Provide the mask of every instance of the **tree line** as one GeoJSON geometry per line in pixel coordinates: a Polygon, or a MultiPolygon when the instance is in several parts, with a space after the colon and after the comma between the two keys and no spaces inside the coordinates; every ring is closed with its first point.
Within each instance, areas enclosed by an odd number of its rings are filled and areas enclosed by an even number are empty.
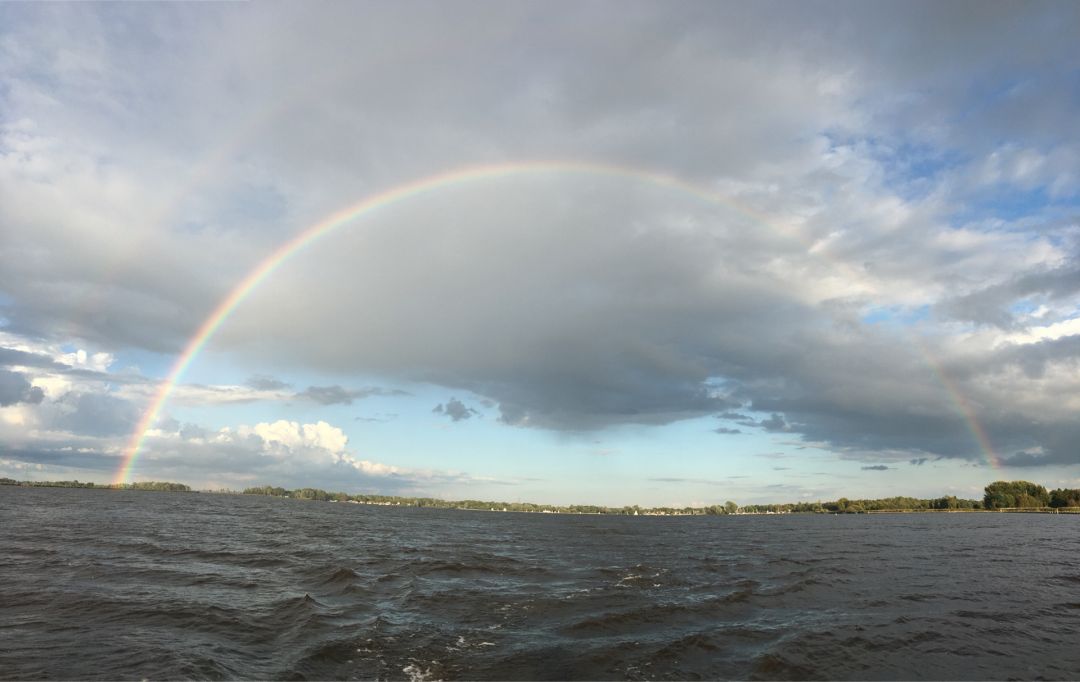
{"type": "Polygon", "coordinates": [[[745,505],[740,508],[744,513],[863,513],[873,511],[922,511],[945,510],[983,509],[982,501],[947,496],[939,498],[924,499],[902,496],[876,499],[857,499],[851,500],[845,497],[832,501],[805,502],[780,504],[745,505]]]}
{"type": "Polygon", "coordinates": [[[983,500],[946,496],[926,499],[902,496],[873,499],[850,499],[842,497],[834,501],[739,505],[730,501],[724,504],[699,507],[642,507],[637,505],[618,507],[591,505],[546,505],[533,503],[472,500],[451,501],[432,498],[360,494],[352,495],[341,492],[330,492],[314,488],[290,490],[281,487],[261,486],[244,489],[243,494],[269,495],[297,499],[363,503],[368,504],[495,511],[573,513],[584,514],[649,515],[701,515],[816,513],[861,513],[885,511],[924,511],[1024,509],[1080,507],[1080,489],[1057,489],[1049,491],[1043,486],[1026,481],[997,481],[985,486],[983,500]]]}
{"type": "Polygon", "coordinates": [[[331,492],[316,488],[301,488],[291,490],[275,486],[264,485],[243,489],[243,495],[263,495],[305,500],[347,502],[391,506],[404,506],[463,510],[551,513],[634,515],[663,514],[672,515],[716,515],[734,513],[739,507],[733,502],[705,507],[644,507],[637,505],[614,507],[599,505],[556,505],[525,502],[509,502],[478,500],[446,500],[428,497],[395,496],[371,494],[350,494],[342,492],[331,492]]]}
{"type": "Polygon", "coordinates": [[[1060,488],[1049,491],[1043,486],[1026,481],[997,481],[985,487],[984,503],[985,509],[1015,508],[1057,508],[1080,507],[1080,489],[1070,489],[1060,488]]]}
{"type": "Polygon", "coordinates": [[[828,502],[804,502],[787,504],[745,505],[739,509],[745,513],[861,513],[875,511],[931,511],[956,510],[1040,509],[1080,508],[1080,489],[1056,489],[1049,492],[1043,485],[1022,481],[997,481],[985,486],[983,500],[958,498],[954,496],[926,499],[901,496],[877,499],[859,499],[851,500],[844,498],[828,502]]]}
{"type": "Polygon", "coordinates": [[[75,488],[160,491],[175,492],[191,492],[191,488],[187,485],[180,483],[156,481],[114,484],[98,484],[91,482],[81,482],[77,480],[65,481],[19,481],[5,477],[0,479],[0,485],[6,485],[28,487],[75,488]]]}
{"type": "MultiPolygon", "coordinates": [[[[552,505],[527,502],[507,502],[476,500],[444,500],[436,498],[331,492],[311,487],[292,489],[267,485],[246,488],[242,494],[282,497],[304,500],[346,502],[381,505],[492,511],[624,515],[706,515],[800,513],[861,513],[883,511],[918,511],[1080,508],[1080,489],[1060,488],[1048,491],[1043,485],[1021,481],[996,481],[985,486],[983,500],[966,499],[949,496],[925,499],[901,496],[875,499],[850,499],[843,497],[833,501],[738,505],[730,500],[722,505],[690,507],[644,507],[637,505],[615,507],[599,505],[552,505]]],[[[190,492],[192,488],[182,483],[155,481],[115,484],[101,484],[77,481],[20,481],[0,477],[0,485],[31,487],[48,487],[190,492]]]]}

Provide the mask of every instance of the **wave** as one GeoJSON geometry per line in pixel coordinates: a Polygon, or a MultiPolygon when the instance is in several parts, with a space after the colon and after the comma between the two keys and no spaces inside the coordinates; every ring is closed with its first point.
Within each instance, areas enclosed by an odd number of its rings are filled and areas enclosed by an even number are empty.
{"type": "Polygon", "coordinates": [[[977,529],[957,515],[934,515],[911,527],[882,515],[867,525],[838,525],[835,518],[726,519],[722,525],[685,520],[574,518],[371,507],[363,510],[361,533],[339,506],[220,496],[185,496],[183,505],[162,509],[153,497],[66,493],[84,502],[61,510],[49,505],[47,490],[39,507],[6,508],[0,544],[10,550],[0,568],[0,678],[105,679],[122,678],[377,679],[707,679],[1032,677],[1063,678],[1080,669],[1074,622],[1079,608],[1071,526],[1045,525],[1045,574],[1024,580],[1031,520],[996,514],[977,529]],[[1001,560],[990,565],[950,551],[958,545],[1001,560]],[[41,515],[49,514],[48,532],[31,532],[41,515]]]}

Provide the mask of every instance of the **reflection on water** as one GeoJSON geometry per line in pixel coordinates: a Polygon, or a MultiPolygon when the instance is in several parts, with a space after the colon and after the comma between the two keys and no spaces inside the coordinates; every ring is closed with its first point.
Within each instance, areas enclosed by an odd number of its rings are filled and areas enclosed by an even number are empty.
{"type": "Polygon", "coordinates": [[[531,515],[376,507],[235,496],[2,487],[0,491],[0,585],[0,678],[583,679],[701,679],[728,678],[981,679],[1080,678],[1080,516],[972,514],[665,518],[531,515]]]}

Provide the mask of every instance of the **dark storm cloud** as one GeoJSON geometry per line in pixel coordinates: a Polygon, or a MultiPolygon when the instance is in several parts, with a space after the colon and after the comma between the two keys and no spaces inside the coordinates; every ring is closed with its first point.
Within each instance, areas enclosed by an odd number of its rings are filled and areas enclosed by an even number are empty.
{"type": "Polygon", "coordinates": [[[452,421],[457,422],[471,418],[480,414],[477,410],[466,405],[461,401],[453,397],[444,404],[441,403],[435,406],[432,411],[437,414],[441,414],[449,417],[452,421]]]}
{"type": "Polygon", "coordinates": [[[556,358],[549,356],[553,362],[548,375],[539,364],[538,375],[516,379],[502,378],[492,381],[471,384],[467,387],[475,393],[491,396],[498,401],[501,421],[509,425],[538,427],[572,431],[599,429],[617,423],[663,424],[691,417],[704,416],[731,403],[726,397],[713,395],[708,386],[695,384],[678,375],[672,376],[647,365],[625,366],[626,373],[622,375],[617,367],[583,369],[582,375],[567,374],[569,368],[560,366],[556,358]]]}
{"type": "Polygon", "coordinates": [[[0,407],[5,407],[19,403],[40,404],[44,398],[44,391],[39,387],[33,386],[22,373],[4,370],[0,370],[0,407]]]}

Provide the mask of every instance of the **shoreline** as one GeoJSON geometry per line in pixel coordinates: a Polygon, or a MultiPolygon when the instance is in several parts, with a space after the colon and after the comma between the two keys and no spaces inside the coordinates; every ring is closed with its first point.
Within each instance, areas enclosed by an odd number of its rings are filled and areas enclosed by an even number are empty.
{"type": "MultiPolygon", "coordinates": [[[[970,506],[949,508],[895,508],[877,509],[855,508],[831,509],[837,502],[794,503],[737,506],[733,504],[678,508],[633,506],[613,507],[598,505],[559,505],[423,498],[337,493],[308,488],[294,490],[276,489],[271,493],[222,489],[218,490],[194,490],[180,483],[152,482],[119,485],[72,481],[19,481],[2,477],[0,486],[31,488],[87,489],[112,491],[165,492],[268,497],[309,502],[325,502],[377,506],[404,507],[499,513],[553,514],[595,516],[642,516],[661,517],[684,516],[755,516],[897,514],[944,513],[1015,513],[1038,514],[1080,514],[1080,506],[1048,507],[1003,507],[990,509],[970,506]],[[760,509],[769,506],[778,509],[760,509]]],[[[929,505],[936,501],[911,499],[929,505]]]]}

